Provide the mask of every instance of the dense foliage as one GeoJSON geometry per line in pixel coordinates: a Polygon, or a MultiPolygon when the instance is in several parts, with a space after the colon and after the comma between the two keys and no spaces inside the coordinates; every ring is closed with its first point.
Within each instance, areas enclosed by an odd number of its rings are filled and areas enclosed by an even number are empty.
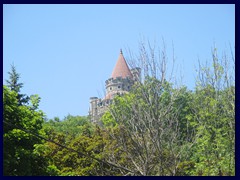
{"type": "Polygon", "coordinates": [[[3,132],[4,130],[3,139],[3,166],[4,164],[3,173],[5,175],[46,175],[47,161],[40,156],[37,151],[37,146],[44,142],[40,139],[36,138],[34,134],[42,134],[42,125],[44,121],[44,115],[42,111],[36,109],[36,96],[30,99],[30,105],[20,105],[18,97],[17,92],[11,90],[7,87],[3,85],[3,117],[4,123],[3,132]],[[31,133],[26,132],[30,131],[31,133]]]}
{"type": "Polygon", "coordinates": [[[41,98],[37,95],[28,96],[20,94],[20,90],[23,85],[18,82],[19,76],[13,67],[8,86],[3,86],[4,124],[4,132],[3,136],[4,144],[4,175],[51,175],[66,176],[113,175],[117,176],[130,175],[190,176],[203,175],[212,175],[217,176],[228,175],[235,176],[235,86],[233,72],[229,72],[228,60],[225,55],[221,60],[213,49],[212,65],[206,66],[199,65],[198,75],[195,89],[191,91],[184,86],[176,87],[166,79],[163,71],[162,76],[156,76],[157,71],[145,72],[143,81],[135,84],[131,91],[127,94],[116,97],[106,113],[101,118],[102,126],[90,123],[90,117],[68,115],[63,119],[55,118],[47,120],[42,111],[37,108],[41,98]]]}

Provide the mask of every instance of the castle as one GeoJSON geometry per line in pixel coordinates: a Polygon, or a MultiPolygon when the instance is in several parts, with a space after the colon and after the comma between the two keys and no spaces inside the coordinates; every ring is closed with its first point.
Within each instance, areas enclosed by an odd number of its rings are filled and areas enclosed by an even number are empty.
{"type": "Polygon", "coordinates": [[[90,97],[90,107],[89,114],[91,118],[91,122],[95,123],[99,123],[99,120],[104,113],[107,109],[107,108],[112,102],[113,98],[117,95],[121,95],[125,93],[129,92],[134,83],[141,80],[141,69],[137,67],[130,70],[123,55],[122,50],[120,50],[120,54],[118,58],[117,62],[113,70],[111,77],[107,80],[105,82],[106,95],[103,99],[96,97],[90,97]]]}

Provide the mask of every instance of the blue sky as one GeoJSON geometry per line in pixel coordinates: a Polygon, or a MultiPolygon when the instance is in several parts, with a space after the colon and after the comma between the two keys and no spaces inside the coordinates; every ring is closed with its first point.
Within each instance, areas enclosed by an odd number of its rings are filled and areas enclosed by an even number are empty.
{"type": "Polygon", "coordinates": [[[139,50],[139,43],[143,37],[151,42],[156,40],[161,48],[163,37],[166,43],[169,60],[171,57],[172,43],[174,47],[177,67],[182,68],[184,79],[183,83],[191,89],[194,87],[195,65],[197,65],[198,58],[202,61],[211,60],[211,49],[215,41],[220,56],[223,50],[229,53],[229,44],[235,47],[235,5],[228,5],[224,4],[220,5],[160,5],[82,5],[13,5],[5,4],[3,7],[3,85],[8,77],[8,72],[12,63],[16,66],[17,70],[21,75],[21,82],[25,83],[22,92],[29,95],[34,94],[39,94],[41,98],[40,109],[44,111],[49,119],[57,116],[61,118],[69,114],[74,115],[87,115],[89,107],[89,97],[103,95],[105,80],[110,77],[118,57],[121,48],[127,57],[126,50],[129,47],[134,54],[138,54],[139,50]]]}

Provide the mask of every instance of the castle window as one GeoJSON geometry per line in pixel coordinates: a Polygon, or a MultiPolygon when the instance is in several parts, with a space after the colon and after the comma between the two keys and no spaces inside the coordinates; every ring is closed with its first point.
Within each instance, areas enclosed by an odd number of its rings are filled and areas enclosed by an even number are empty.
{"type": "Polygon", "coordinates": [[[110,87],[110,90],[112,90],[112,87],[110,87]]]}
{"type": "Polygon", "coordinates": [[[120,89],[120,85],[119,84],[118,89],[120,89]]]}

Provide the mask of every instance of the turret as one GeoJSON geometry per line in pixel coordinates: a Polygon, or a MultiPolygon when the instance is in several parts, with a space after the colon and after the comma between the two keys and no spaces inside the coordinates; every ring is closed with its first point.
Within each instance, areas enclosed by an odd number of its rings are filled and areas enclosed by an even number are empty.
{"type": "Polygon", "coordinates": [[[89,114],[91,118],[92,123],[93,122],[96,122],[98,118],[98,107],[97,109],[98,98],[96,97],[90,97],[90,109],[89,114]]]}
{"type": "Polygon", "coordinates": [[[100,118],[104,113],[112,102],[112,99],[119,94],[120,95],[124,94],[128,92],[129,92],[135,81],[140,81],[141,79],[141,69],[136,67],[130,70],[123,55],[122,50],[120,50],[120,53],[117,61],[115,66],[109,79],[105,81],[106,91],[106,96],[102,99],[100,99],[96,97],[91,97],[90,100],[90,107],[89,114],[91,117],[91,121],[95,123],[100,123],[99,120],[100,118]]]}

